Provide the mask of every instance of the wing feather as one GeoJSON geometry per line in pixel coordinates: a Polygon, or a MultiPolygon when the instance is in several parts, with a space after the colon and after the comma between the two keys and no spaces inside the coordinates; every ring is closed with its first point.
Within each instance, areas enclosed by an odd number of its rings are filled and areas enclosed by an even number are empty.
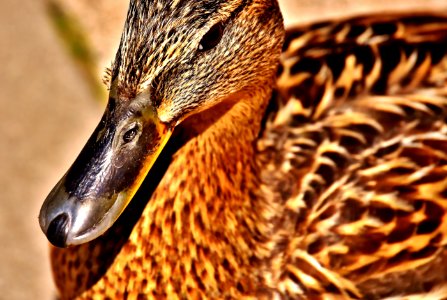
{"type": "Polygon", "coordinates": [[[264,179],[276,182],[276,193],[284,205],[287,217],[280,220],[283,235],[287,236],[286,250],[280,259],[285,267],[283,273],[270,276],[278,279],[278,291],[283,295],[294,298],[327,299],[375,299],[400,296],[439,294],[446,298],[445,283],[447,276],[447,166],[447,15],[420,14],[415,16],[405,15],[385,15],[355,18],[334,22],[324,22],[291,30],[286,39],[273,107],[269,110],[264,132],[258,143],[259,155],[266,166],[264,179]]]}

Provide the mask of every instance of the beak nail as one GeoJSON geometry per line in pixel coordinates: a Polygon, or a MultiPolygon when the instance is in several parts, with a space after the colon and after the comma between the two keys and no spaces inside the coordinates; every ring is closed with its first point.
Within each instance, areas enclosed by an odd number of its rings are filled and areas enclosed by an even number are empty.
{"type": "Polygon", "coordinates": [[[54,246],[61,247],[65,247],[68,234],[68,232],[70,224],[70,219],[67,213],[62,213],[52,220],[48,228],[47,232],[47,236],[49,240],[54,246]]]}

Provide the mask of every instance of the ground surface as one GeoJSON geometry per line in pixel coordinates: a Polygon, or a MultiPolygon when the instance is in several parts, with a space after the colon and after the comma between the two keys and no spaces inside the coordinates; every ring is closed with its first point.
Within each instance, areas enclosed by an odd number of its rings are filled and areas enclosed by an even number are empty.
{"type": "MultiPolygon", "coordinates": [[[[0,190],[0,299],[53,299],[55,294],[49,269],[47,245],[44,235],[40,231],[37,220],[39,207],[48,192],[72,162],[98,121],[102,108],[91,92],[84,76],[61,43],[46,13],[46,2],[30,0],[16,1],[0,0],[0,40],[2,44],[0,48],[0,190]]],[[[88,33],[94,51],[98,73],[110,63],[122,26],[127,0],[56,0],[62,2],[76,16],[82,16],[81,23],[88,33]]],[[[447,10],[447,0],[337,0],[283,0],[287,24],[343,15],[373,11],[405,10],[414,8],[447,10]]]]}

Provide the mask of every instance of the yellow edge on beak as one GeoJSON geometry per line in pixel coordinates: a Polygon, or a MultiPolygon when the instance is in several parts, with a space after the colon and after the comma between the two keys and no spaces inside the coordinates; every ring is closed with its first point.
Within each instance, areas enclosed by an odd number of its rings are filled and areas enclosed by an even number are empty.
{"type": "Polygon", "coordinates": [[[152,167],[169,140],[172,134],[172,130],[163,124],[157,123],[157,131],[160,137],[160,144],[156,148],[155,152],[147,156],[139,173],[132,184],[128,189],[125,196],[126,198],[123,204],[125,204],[119,214],[121,214],[125,209],[135,195],[138,190],[152,167]]]}

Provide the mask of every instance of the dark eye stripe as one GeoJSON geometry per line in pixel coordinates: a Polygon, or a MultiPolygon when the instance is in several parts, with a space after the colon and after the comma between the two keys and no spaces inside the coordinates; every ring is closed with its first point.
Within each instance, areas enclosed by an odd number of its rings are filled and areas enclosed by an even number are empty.
{"type": "Polygon", "coordinates": [[[210,28],[210,29],[202,38],[199,45],[199,51],[203,51],[202,52],[210,50],[218,45],[218,44],[222,38],[224,30],[224,23],[220,22],[210,28]]]}
{"type": "MultiPolygon", "coordinates": [[[[218,44],[222,38],[224,32],[225,26],[225,22],[220,22],[211,27],[210,29],[205,35],[200,42],[198,50],[204,52],[213,48],[218,45],[218,44]]],[[[226,21],[232,20],[248,5],[253,1],[251,0],[243,0],[232,12],[230,18],[226,21]]]]}

